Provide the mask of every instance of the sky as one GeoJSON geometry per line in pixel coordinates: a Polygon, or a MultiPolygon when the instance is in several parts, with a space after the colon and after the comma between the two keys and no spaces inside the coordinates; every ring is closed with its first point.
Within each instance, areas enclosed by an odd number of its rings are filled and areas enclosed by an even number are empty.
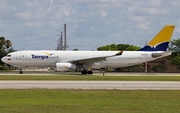
{"type": "Polygon", "coordinates": [[[15,50],[53,50],[57,49],[58,41],[60,38],[60,32],[63,32],[63,25],[66,24],[66,33],[68,48],[66,49],[71,50],[75,49],[84,50],[97,50],[98,47],[107,45],[112,44],[129,44],[141,47],[145,45],[146,41],[148,42],[167,24],[175,24],[176,26],[173,34],[172,39],[176,39],[180,38],[180,0],[0,0],[0,35],[11,41],[15,50]]]}

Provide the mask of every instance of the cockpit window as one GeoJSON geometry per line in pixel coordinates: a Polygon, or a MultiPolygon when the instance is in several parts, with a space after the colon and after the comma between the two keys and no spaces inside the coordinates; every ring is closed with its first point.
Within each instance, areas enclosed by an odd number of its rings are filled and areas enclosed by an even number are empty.
{"type": "Polygon", "coordinates": [[[7,57],[11,57],[11,55],[7,55],[7,57]]]}

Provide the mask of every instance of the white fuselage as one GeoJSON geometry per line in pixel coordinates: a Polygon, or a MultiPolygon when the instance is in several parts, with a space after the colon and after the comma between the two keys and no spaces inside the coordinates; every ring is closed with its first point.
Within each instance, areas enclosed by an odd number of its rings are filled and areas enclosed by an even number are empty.
{"type": "MultiPolygon", "coordinates": [[[[94,62],[90,62],[91,66],[89,67],[93,68],[97,68],[110,67],[114,68],[130,66],[142,63],[153,60],[158,59],[152,57],[152,53],[160,53],[158,52],[137,51],[125,51],[121,54],[123,55],[116,56],[112,56],[119,52],[120,51],[17,51],[19,52],[14,52],[9,54],[5,57],[2,58],[2,61],[13,66],[18,67],[56,67],[56,63],[72,62],[76,61],[81,60],[106,56],[110,56],[112,57],[108,57],[104,60],[102,60],[94,62]]],[[[88,63],[88,60],[85,62],[88,63]]]]}

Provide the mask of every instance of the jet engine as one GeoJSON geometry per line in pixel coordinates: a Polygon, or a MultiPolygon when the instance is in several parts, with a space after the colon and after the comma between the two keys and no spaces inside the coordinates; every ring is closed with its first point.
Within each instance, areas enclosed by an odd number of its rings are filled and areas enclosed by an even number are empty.
{"type": "Polygon", "coordinates": [[[75,64],[69,63],[56,63],[56,67],[57,71],[67,71],[76,70],[77,66],[75,64]]]}

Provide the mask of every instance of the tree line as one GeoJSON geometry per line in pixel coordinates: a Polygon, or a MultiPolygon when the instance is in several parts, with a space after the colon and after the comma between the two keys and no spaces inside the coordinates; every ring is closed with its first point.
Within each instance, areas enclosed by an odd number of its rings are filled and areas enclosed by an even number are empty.
{"type": "Polygon", "coordinates": [[[173,51],[171,55],[167,57],[169,59],[171,63],[171,64],[176,65],[179,69],[180,67],[180,39],[172,39],[174,40],[170,41],[170,43],[168,47],[168,51],[169,50],[173,51]]]}
{"type": "Polygon", "coordinates": [[[96,49],[99,51],[113,51],[122,50],[131,51],[135,51],[140,49],[140,47],[127,44],[110,44],[112,45],[101,46],[96,49]]]}

